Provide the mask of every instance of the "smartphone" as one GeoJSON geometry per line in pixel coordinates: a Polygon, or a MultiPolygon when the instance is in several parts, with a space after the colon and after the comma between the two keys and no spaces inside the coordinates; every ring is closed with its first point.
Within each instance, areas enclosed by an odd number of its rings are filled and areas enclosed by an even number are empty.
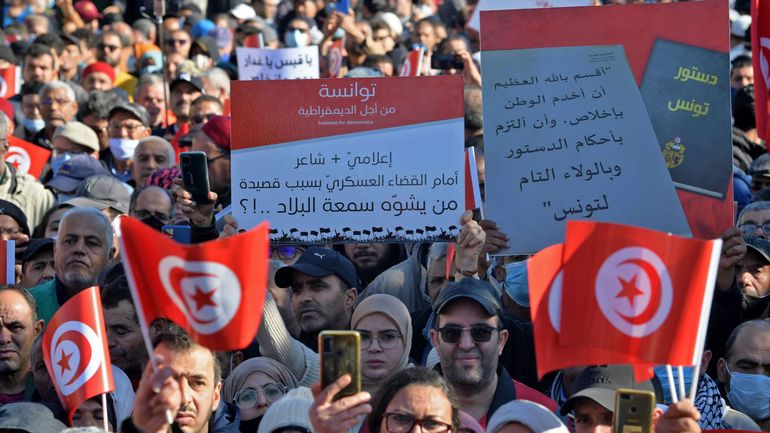
{"type": "Polygon", "coordinates": [[[191,227],[186,225],[163,225],[162,228],[162,232],[171,237],[175,241],[179,243],[186,244],[191,244],[191,227]]]}
{"type": "Polygon", "coordinates": [[[210,188],[208,173],[208,165],[206,153],[198,151],[184,152],[180,153],[180,165],[185,189],[191,193],[193,200],[198,204],[204,204],[209,203],[208,195],[210,188]]]}
{"type": "Polygon", "coordinates": [[[654,392],[628,389],[621,388],[616,391],[615,399],[614,428],[614,433],[651,433],[652,427],[653,412],[656,405],[654,392]]]}
{"type": "Polygon", "coordinates": [[[361,392],[360,361],[360,334],[356,331],[322,331],[318,338],[320,358],[320,369],[321,389],[325,388],[345,374],[349,374],[353,381],[335,396],[335,400],[361,392]]]}
{"type": "Polygon", "coordinates": [[[463,69],[464,67],[463,61],[457,55],[453,54],[433,54],[431,57],[431,68],[439,70],[458,69],[463,69]]]}

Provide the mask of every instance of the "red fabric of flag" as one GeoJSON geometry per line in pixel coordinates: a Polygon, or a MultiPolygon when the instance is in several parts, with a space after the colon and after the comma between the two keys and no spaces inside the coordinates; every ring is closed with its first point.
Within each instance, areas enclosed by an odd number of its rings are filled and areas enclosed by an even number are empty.
{"type": "Polygon", "coordinates": [[[770,6],[767,0],[751,0],[751,6],[752,26],[751,24],[752,58],[754,71],[755,101],[755,111],[757,131],[760,138],[767,140],[770,124],[768,120],[769,113],[768,106],[770,99],[770,58],[770,6]]]}
{"type": "Polygon", "coordinates": [[[46,366],[60,400],[69,417],[70,423],[75,410],[86,400],[100,394],[113,391],[114,386],[99,289],[94,286],[83,290],[66,302],[53,316],[43,336],[43,353],[46,366]]]}
{"type": "Polygon", "coordinates": [[[121,251],[124,257],[124,264],[139,318],[149,325],[154,319],[164,317],[183,327],[200,344],[217,351],[238,350],[247,346],[254,340],[260,321],[265,295],[268,259],[268,226],[265,222],[248,232],[224,239],[192,245],[182,245],[133,218],[121,218],[121,251]]]}
{"type": "Polygon", "coordinates": [[[659,364],[694,365],[701,355],[712,297],[721,245],[721,240],[707,241],[683,238],[652,230],[623,225],[585,221],[570,221],[567,225],[563,258],[564,270],[562,304],[570,307],[561,309],[560,344],[585,347],[589,351],[595,348],[602,348],[629,355],[629,360],[659,364]]]}
{"type": "Polygon", "coordinates": [[[607,349],[594,347],[589,349],[585,347],[561,344],[559,339],[562,304],[563,275],[562,266],[563,244],[556,244],[542,250],[529,259],[527,263],[531,314],[535,344],[537,370],[539,379],[549,372],[569,367],[602,364],[635,363],[635,377],[638,382],[652,377],[653,373],[648,364],[640,363],[625,353],[617,353],[607,349]]]}
{"type": "Polygon", "coordinates": [[[414,49],[409,51],[399,72],[399,76],[421,76],[421,61],[423,57],[423,49],[414,49]]]}
{"type": "Polygon", "coordinates": [[[17,172],[24,174],[28,174],[37,179],[42,172],[51,154],[49,150],[13,136],[8,135],[8,141],[9,149],[6,154],[5,161],[13,165],[17,172]]]}

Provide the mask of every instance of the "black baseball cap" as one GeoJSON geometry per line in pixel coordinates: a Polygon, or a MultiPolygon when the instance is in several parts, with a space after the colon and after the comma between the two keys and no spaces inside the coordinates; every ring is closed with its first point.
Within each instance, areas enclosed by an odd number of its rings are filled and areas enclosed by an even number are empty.
{"type": "Polygon", "coordinates": [[[0,215],[5,215],[9,216],[16,221],[20,228],[20,230],[23,234],[30,235],[30,232],[26,215],[17,205],[9,201],[4,200],[0,200],[0,215]]]}
{"type": "Polygon", "coordinates": [[[181,73],[177,78],[172,81],[169,87],[172,94],[174,90],[179,84],[188,83],[200,92],[203,92],[203,84],[201,78],[197,76],[186,73],[181,73]]]}
{"type": "Polygon", "coordinates": [[[118,112],[127,112],[133,116],[142,123],[145,127],[149,127],[150,121],[149,115],[146,109],[142,106],[138,104],[134,103],[123,102],[116,105],[110,110],[108,115],[108,119],[110,119],[118,112]]]}
{"type": "Polygon", "coordinates": [[[492,285],[487,282],[474,278],[463,278],[462,280],[449,283],[440,293],[434,303],[434,310],[437,316],[450,302],[463,298],[470,299],[478,303],[482,306],[489,316],[496,316],[501,314],[502,308],[500,296],[492,285]]]}
{"type": "Polygon", "coordinates": [[[756,252],[762,256],[765,261],[770,262],[770,241],[765,239],[753,236],[746,239],[746,243],[747,249],[752,250],[756,252]]]}
{"type": "Polygon", "coordinates": [[[316,277],[322,277],[330,275],[335,275],[347,284],[350,288],[358,288],[356,271],[352,263],[343,255],[336,251],[321,247],[310,247],[302,254],[295,264],[281,268],[276,273],[274,278],[275,284],[279,287],[290,287],[292,283],[292,278],[295,271],[316,277]]]}
{"type": "Polygon", "coordinates": [[[53,238],[37,238],[35,239],[30,239],[30,240],[20,259],[23,265],[30,260],[35,257],[39,254],[47,250],[53,251],[54,242],[55,242],[53,238]]]}
{"type": "Polygon", "coordinates": [[[637,383],[634,377],[634,371],[632,365],[603,365],[589,367],[583,370],[578,376],[573,385],[574,393],[561,407],[560,411],[562,415],[566,415],[573,410],[575,401],[580,398],[587,398],[593,400],[609,411],[614,412],[616,390],[620,388],[656,392],[653,383],[649,380],[637,383]]]}

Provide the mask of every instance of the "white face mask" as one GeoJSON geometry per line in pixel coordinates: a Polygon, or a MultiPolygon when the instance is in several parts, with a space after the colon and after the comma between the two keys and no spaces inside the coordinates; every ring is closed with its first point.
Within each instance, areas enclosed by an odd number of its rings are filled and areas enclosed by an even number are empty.
{"type": "Polygon", "coordinates": [[[133,158],[135,148],[138,146],[139,140],[132,139],[118,138],[109,138],[109,147],[113,156],[117,159],[124,161],[133,158]]]}
{"type": "Polygon", "coordinates": [[[23,120],[23,124],[26,129],[34,133],[37,133],[45,127],[45,121],[42,119],[32,119],[26,118],[23,120]]]}
{"type": "Polygon", "coordinates": [[[294,30],[286,33],[286,45],[289,47],[304,47],[309,45],[310,39],[308,32],[303,32],[299,30],[294,30]]]}

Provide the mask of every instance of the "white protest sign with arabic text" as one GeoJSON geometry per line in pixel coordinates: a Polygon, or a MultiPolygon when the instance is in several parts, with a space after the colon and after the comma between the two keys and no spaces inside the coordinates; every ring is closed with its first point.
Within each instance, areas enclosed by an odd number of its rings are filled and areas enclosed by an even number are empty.
{"type": "Polygon", "coordinates": [[[272,49],[266,48],[248,48],[240,47],[236,48],[239,76],[240,80],[269,80],[292,79],[310,79],[319,78],[320,74],[318,46],[313,46],[308,47],[272,49]]]}

